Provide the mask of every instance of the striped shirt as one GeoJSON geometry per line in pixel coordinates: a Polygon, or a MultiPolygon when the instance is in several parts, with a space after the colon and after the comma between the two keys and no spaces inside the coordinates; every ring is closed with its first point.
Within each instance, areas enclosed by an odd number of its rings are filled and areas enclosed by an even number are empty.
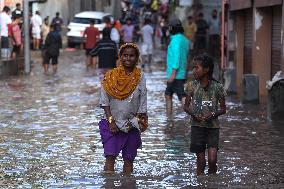
{"type": "Polygon", "coordinates": [[[95,47],[91,50],[89,54],[93,57],[94,56],[98,56],[99,61],[98,66],[100,68],[115,68],[116,66],[116,60],[118,59],[118,55],[117,50],[116,43],[110,39],[106,38],[104,38],[99,41],[98,42],[95,47]]]}

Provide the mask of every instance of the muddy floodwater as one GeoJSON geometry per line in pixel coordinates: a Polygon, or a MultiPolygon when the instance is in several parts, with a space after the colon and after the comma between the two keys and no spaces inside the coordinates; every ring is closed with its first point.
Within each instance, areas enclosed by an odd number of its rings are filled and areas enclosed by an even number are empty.
{"type": "MultiPolygon", "coordinates": [[[[130,176],[126,176],[121,173],[123,164],[121,156],[117,159],[115,168],[116,174],[107,175],[103,173],[104,155],[97,124],[104,114],[98,105],[100,84],[98,76],[91,70],[86,71],[84,64],[84,52],[63,52],[59,64],[59,71],[57,75],[44,76],[39,57],[35,59],[31,76],[18,76],[0,80],[0,188],[123,188],[128,189],[139,188],[190,188],[194,186],[198,188],[284,188],[284,122],[267,122],[265,104],[255,105],[242,105],[235,96],[227,96],[228,113],[220,118],[222,124],[218,165],[219,169],[217,175],[196,177],[195,173],[196,163],[195,155],[189,152],[190,138],[189,117],[182,111],[176,96],[174,100],[174,121],[166,121],[164,93],[165,87],[165,74],[160,63],[156,63],[153,73],[146,73],[148,93],[148,109],[150,126],[148,130],[142,134],[143,145],[134,164],[134,173],[130,176]]],[[[38,56],[34,52],[33,57],[38,56]]]]}

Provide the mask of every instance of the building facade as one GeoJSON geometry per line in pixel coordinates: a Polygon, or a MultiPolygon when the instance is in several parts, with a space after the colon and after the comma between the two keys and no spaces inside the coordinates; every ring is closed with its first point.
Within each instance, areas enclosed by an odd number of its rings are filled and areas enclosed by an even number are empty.
{"type": "Polygon", "coordinates": [[[284,60],[283,31],[284,21],[283,16],[284,8],[282,0],[229,0],[228,3],[229,6],[228,11],[229,18],[228,25],[228,52],[227,50],[228,58],[227,65],[236,69],[236,79],[237,93],[240,94],[242,86],[242,79],[245,74],[254,74],[258,75],[259,81],[259,91],[260,97],[267,96],[266,81],[271,79],[277,71],[282,70],[284,73],[284,60]]]}
{"type": "Polygon", "coordinates": [[[12,10],[15,9],[17,3],[21,3],[22,5],[22,0],[0,0],[0,9],[2,12],[3,7],[6,6],[10,7],[12,10]]]}

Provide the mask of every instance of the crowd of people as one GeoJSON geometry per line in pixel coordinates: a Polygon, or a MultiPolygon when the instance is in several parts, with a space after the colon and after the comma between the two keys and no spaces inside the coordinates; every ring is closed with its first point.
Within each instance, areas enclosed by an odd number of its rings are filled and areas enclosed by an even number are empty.
{"type": "MultiPolygon", "coordinates": [[[[163,4],[159,1],[155,1],[146,1],[142,4],[135,1],[122,1],[122,17],[119,19],[112,22],[108,17],[104,21],[107,27],[111,28],[111,33],[110,38],[116,43],[118,48],[122,44],[129,42],[133,42],[140,45],[142,60],[142,67],[143,71],[152,72],[151,62],[152,62],[153,49],[159,46],[164,50],[168,50],[168,46],[170,42],[169,24],[171,20],[169,18],[169,7],[167,3],[163,4]]],[[[184,23],[184,34],[190,43],[190,56],[192,57],[206,52],[217,62],[220,58],[220,22],[218,16],[218,12],[215,8],[212,12],[212,17],[206,21],[202,12],[199,13],[197,19],[190,15],[187,18],[186,23],[184,23]]],[[[90,38],[85,32],[87,39],[87,43],[93,39],[96,33],[89,34],[90,38]]],[[[96,63],[90,62],[90,56],[87,55],[87,66],[94,65],[96,68],[96,63]]],[[[91,44],[95,46],[95,41],[91,44]]]]}
{"type": "MultiPolygon", "coordinates": [[[[56,73],[59,53],[59,49],[62,48],[62,41],[60,32],[63,24],[63,20],[60,16],[60,14],[58,11],[50,24],[49,17],[44,18],[44,21],[42,18],[39,11],[35,11],[35,13],[30,12],[29,15],[30,37],[32,39],[32,43],[30,45],[33,50],[43,50],[43,62],[45,73],[47,73],[49,61],[52,60],[53,68],[53,72],[56,73]]],[[[23,41],[24,37],[23,26],[23,12],[21,8],[21,3],[16,3],[16,9],[12,11],[8,6],[4,6],[0,16],[1,43],[1,60],[9,59],[13,59],[17,57],[22,54],[24,45],[23,41]]]]}

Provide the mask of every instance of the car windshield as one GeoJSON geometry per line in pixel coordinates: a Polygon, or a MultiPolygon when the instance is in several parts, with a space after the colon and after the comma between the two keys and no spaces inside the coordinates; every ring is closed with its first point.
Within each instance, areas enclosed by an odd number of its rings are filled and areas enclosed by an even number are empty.
{"type": "MultiPolygon", "coordinates": [[[[85,18],[75,17],[72,22],[82,24],[89,24],[91,19],[92,18],[85,18]]],[[[100,19],[93,19],[95,24],[101,24],[102,22],[102,20],[100,19]]]]}

